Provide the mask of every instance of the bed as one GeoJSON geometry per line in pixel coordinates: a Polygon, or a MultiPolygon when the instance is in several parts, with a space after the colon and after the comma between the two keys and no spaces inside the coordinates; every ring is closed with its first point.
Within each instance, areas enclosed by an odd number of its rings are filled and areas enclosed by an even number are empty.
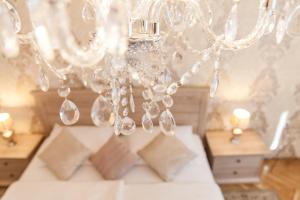
{"type": "MultiPolygon", "coordinates": [[[[14,200],[18,199],[43,200],[53,199],[74,200],[101,200],[163,200],[167,199],[178,200],[186,199],[191,200],[199,200],[203,199],[216,200],[223,200],[221,192],[212,175],[201,140],[204,129],[205,113],[208,89],[205,87],[185,87],[178,91],[175,98],[175,105],[172,110],[175,116],[178,126],[176,129],[176,137],[197,154],[197,158],[187,165],[176,177],[174,181],[170,182],[164,182],[140,159],[137,165],[120,180],[114,181],[106,181],[102,177],[94,168],[89,161],[85,162],[71,179],[67,181],[59,181],[39,158],[38,156],[51,142],[61,131],[64,127],[57,124],[57,113],[53,112],[58,109],[62,100],[57,97],[54,91],[46,93],[34,92],[38,107],[37,109],[47,130],[53,127],[52,131],[44,142],[18,182],[14,183],[7,191],[2,200],[14,200]]],[[[94,94],[84,90],[76,90],[71,97],[77,104],[82,111],[83,116],[77,126],[69,127],[70,133],[74,136],[86,146],[95,151],[109,139],[113,131],[111,127],[95,127],[91,126],[91,122],[87,116],[87,111],[90,105],[95,98],[94,94]],[[85,99],[81,98],[84,93],[85,99]]],[[[136,132],[132,135],[125,138],[128,142],[132,150],[136,151],[153,139],[159,132],[159,128],[155,127],[153,134],[145,134],[141,128],[137,128],[136,132]]],[[[136,92],[135,96],[137,105],[141,99],[140,94],[136,92]]],[[[136,113],[134,117],[138,122],[141,113],[136,113]]]]}

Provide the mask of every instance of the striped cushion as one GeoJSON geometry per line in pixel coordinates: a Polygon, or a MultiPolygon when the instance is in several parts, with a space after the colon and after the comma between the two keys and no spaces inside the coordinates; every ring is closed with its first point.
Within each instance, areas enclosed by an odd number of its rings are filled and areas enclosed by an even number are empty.
{"type": "Polygon", "coordinates": [[[136,154],[132,153],[127,143],[123,140],[117,136],[113,135],[109,140],[104,146],[102,146],[98,152],[91,156],[90,160],[95,167],[101,174],[105,179],[110,180],[114,180],[119,179],[135,165],[138,159],[138,157],[136,154]]]}

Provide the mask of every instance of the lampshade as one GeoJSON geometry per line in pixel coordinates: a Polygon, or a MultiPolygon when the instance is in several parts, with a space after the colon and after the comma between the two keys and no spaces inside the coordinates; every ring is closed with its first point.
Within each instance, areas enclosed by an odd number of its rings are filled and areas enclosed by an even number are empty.
{"type": "Polygon", "coordinates": [[[0,132],[7,131],[5,130],[10,130],[12,128],[13,122],[13,121],[9,113],[0,113],[0,132]]]}
{"type": "Polygon", "coordinates": [[[239,128],[243,130],[248,128],[250,120],[251,115],[250,112],[245,109],[241,108],[236,108],[238,109],[234,109],[231,119],[231,125],[235,128],[239,128]]]}

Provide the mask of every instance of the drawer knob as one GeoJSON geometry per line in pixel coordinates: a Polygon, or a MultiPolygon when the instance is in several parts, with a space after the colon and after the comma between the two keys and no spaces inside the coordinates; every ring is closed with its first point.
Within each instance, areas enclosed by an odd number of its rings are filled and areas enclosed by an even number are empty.
{"type": "Polygon", "coordinates": [[[233,171],[233,175],[238,175],[238,172],[237,171],[233,171]]]}
{"type": "Polygon", "coordinates": [[[237,163],[241,163],[241,160],[239,159],[236,160],[237,163]]]}
{"type": "Polygon", "coordinates": [[[15,176],[13,173],[9,175],[11,177],[9,178],[14,178],[15,176]]]}
{"type": "Polygon", "coordinates": [[[3,164],[4,166],[8,166],[8,162],[4,162],[3,164]]]}

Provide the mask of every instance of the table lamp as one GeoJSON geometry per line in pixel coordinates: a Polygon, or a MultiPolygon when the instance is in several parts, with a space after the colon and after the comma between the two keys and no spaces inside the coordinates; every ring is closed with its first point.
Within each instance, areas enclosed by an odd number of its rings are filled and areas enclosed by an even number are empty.
{"type": "Polygon", "coordinates": [[[235,108],[233,112],[230,120],[232,127],[232,133],[231,142],[234,144],[239,144],[239,139],[241,135],[242,135],[244,130],[248,128],[250,120],[251,115],[250,112],[245,109],[241,108],[235,108]]]}
{"type": "Polygon", "coordinates": [[[3,139],[7,141],[7,145],[9,146],[13,146],[16,145],[16,141],[15,143],[13,136],[14,136],[14,131],[12,130],[12,126],[13,122],[11,117],[9,113],[0,113],[0,132],[2,135],[3,139]]]}

